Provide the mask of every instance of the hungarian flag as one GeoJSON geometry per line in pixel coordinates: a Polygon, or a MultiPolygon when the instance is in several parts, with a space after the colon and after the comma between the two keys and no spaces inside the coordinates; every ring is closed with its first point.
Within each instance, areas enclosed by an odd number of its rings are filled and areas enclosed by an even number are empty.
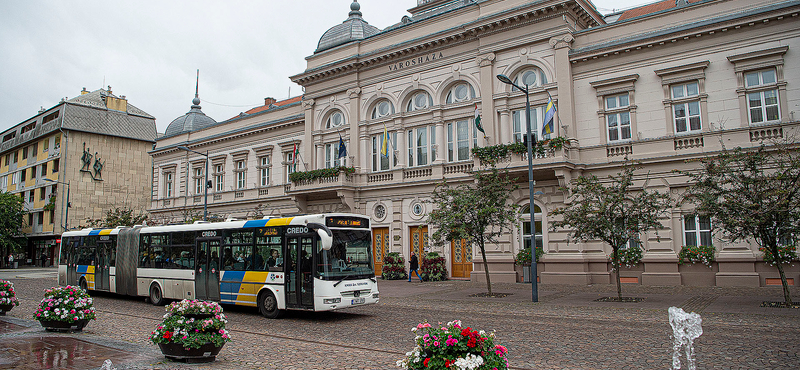
{"type": "Polygon", "coordinates": [[[295,142],[293,149],[293,155],[292,159],[293,171],[296,171],[297,169],[297,165],[299,153],[299,149],[297,144],[295,142]]]}
{"type": "Polygon", "coordinates": [[[475,103],[474,120],[476,128],[485,135],[485,132],[481,124],[481,117],[478,108],[477,103],[475,103]]]}

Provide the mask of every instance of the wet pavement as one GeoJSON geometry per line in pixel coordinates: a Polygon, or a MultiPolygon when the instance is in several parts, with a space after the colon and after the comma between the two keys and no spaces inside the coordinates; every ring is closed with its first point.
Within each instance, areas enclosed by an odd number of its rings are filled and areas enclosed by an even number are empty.
{"type": "MultiPolygon", "coordinates": [[[[671,367],[672,341],[667,309],[674,306],[702,314],[704,334],[695,341],[699,369],[800,369],[800,309],[760,308],[761,301],[782,301],[781,288],[649,287],[625,285],[623,295],[643,299],[637,303],[597,302],[598,298],[614,296],[617,289],[612,285],[576,286],[539,285],[540,303],[530,303],[530,284],[494,284],[493,292],[507,294],[504,298],[486,298],[473,296],[486,291],[485,285],[459,281],[428,283],[397,281],[379,281],[381,300],[380,304],[324,313],[290,312],[282,320],[266,320],[251,308],[224,306],[233,340],[224,346],[216,362],[209,364],[186,364],[166,360],[157,348],[148,341],[149,332],[160,322],[165,308],[149,305],[143,298],[94,294],[97,317],[81,333],[48,333],[31,316],[44,291],[55,284],[55,269],[48,271],[15,271],[12,279],[22,304],[0,319],[0,369],[99,369],[105,359],[112,359],[115,369],[393,369],[395,362],[413,347],[414,334],[409,329],[421,321],[442,322],[458,319],[475,328],[497,332],[498,342],[509,348],[512,369],[535,369],[572,370],[603,369],[667,369],[671,367]]],[[[792,287],[793,297],[800,298],[800,289],[792,287]]]]}

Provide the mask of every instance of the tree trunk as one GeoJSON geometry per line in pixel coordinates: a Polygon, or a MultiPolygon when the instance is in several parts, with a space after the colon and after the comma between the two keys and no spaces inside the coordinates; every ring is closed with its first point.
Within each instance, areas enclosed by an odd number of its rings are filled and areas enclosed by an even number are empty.
{"type": "MultiPolygon", "coordinates": [[[[789,306],[793,305],[788,287],[788,283],[785,274],[782,263],[778,263],[776,266],[778,270],[781,279],[783,290],[785,302],[786,305],[789,306]]],[[[777,251],[777,248],[772,249],[777,251]]],[[[772,254],[777,256],[777,253],[772,254]]]]}
{"type": "Polygon", "coordinates": [[[612,264],[614,267],[616,271],[616,282],[618,298],[619,301],[622,301],[621,286],[621,282],[620,275],[621,271],[620,266],[618,252],[618,248],[613,248],[613,259],[612,264]]]}
{"type": "Polygon", "coordinates": [[[483,238],[479,238],[479,246],[481,253],[483,261],[484,268],[487,285],[488,293],[491,297],[492,293],[492,290],[489,271],[488,267],[488,263],[486,258],[485,249],[485,244],[483,238]]]}

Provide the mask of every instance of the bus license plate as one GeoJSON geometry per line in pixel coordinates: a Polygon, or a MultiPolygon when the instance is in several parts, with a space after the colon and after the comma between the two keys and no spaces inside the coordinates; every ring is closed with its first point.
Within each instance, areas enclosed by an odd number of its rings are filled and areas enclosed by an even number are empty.
{"type": "Polygon", "coordinates": [[[365,298],[354,298],[356,299],[352,299],[351,302],[352,305],[359,304],[364,304],[365,302],[365,298]]]}

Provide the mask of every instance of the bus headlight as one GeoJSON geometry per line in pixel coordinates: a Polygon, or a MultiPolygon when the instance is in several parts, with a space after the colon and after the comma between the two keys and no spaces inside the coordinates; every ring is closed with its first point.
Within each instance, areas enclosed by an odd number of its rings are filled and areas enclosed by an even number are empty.
{"type": "Polygon", "coordinates": [[[323,299],[323,303],[326,304],[334,304],[339,303],[341,302],[341,298],[331,298],[327,299],[323,299]]]}

